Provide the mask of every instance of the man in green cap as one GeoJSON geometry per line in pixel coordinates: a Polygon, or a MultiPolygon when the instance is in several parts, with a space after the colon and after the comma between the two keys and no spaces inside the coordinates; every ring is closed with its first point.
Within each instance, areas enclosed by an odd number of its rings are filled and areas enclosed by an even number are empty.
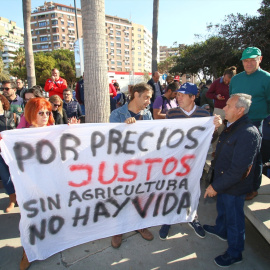
{"type": "MultiPolygon", "coordinates": [[[[230,94],[243,93],[248,94],[252,96],[252,103],[248,115],[253,124],[262,132],[262,125],[263,121],[270,113],[270,73],[261,69],[260,64],[263,58],[260,49],[255,47],[248,47],[243,51],[241,60],[245,71],[242,72],[233,77],[230,83],[230,94]]],[[[253,184],[253,191],[246,196],[246,200],[250,200],[257,196],[258,194],[257,190],[259,189],[261,183],[261,179],[262,163],[261,158],[258,158],[258,163],[252,166],[256,166],[256,170],[254,179],[253,184]]]]}

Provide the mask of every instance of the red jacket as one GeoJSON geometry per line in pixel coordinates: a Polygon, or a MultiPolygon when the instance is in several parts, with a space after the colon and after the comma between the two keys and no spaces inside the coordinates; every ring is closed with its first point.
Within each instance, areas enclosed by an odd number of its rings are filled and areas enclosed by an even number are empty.
{"type": "Polygon", "coordinates": [[[110,94],[113,93],[112,97],[114,98],[117,94],[116,90],[113,84],[111,82],[109,85],[109,92],[110,94]]]}
{"type": "Polygon", "coordinates": [[[46,83],[45,84],[44,90],[47,92],[49,92],[49,97],[53,95],[56,95],[60,96],[61,99],[63,99],[63,90],[67,88],[67,84],[66,80],[60,77],[59,78],[55,83],[50,79],[52,78],[47,79],[46,83]]]}

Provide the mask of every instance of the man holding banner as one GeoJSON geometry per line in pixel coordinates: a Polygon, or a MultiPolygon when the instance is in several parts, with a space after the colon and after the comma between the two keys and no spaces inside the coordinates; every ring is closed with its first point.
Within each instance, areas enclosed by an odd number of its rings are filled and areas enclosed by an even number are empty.
{"type": "MultiPolygon", "coordinates": [[[[188,118],[199,117],[205,117],[209,116],[209,112],[206,110],[199,107],[195,105],[195,99],[198,93],[198,90],[196,85],[192,83],[186,82],[188,83],[183,84],[177,92],[177,99],[179,107],[169,110],[166,115],[166,119],[188,118]]],[[[201,238],[205,238],[205,232],[198,219],[197,214],[193,221],[188,223],[194,230],[196,234],[201,238]]],[[[165,225],[162,226],[159,232],[159,236],[161,240],[165,240],[167,238],[169,231],[171,225],[165,225]]],[[[215,116],[214,121],[216,131],[222,122],[220,116],[215,116]]]]}
{"type": "Polygon", "coordinates": [[[202,226],[207,233],[215,235],[220,239],[228,242],[228,248],[225,253],[215,258],[214,261],[219,267],[227,267],[231,265],[242,261],[242,252],[244,249],[245,227],[244,203],[246,194],[252,190],[254,173],[256,168],[256,161],[260,148],[260,135],[257,129],[249,119],[247,114],[251,104],[251,96],[246,94],[233,94],[224,107],[225,115],[225,119],[228,120],[227,127],[220,135],[215,158],[212,162],[212,166],[214,166],[214,176],[213,181],[206,190],[204,198],[217,196],[217,211],[218,213],[215,226],[206,225],[202,226]]]}
{"type": "MultiPolygon", "coordinates": [[[[113,111],[110,116],[110,122],[113,123],[120,122],[118,123],[124,122],[128,124],[134,123],[138,120],[153,120],[150,111],[146,109],[151,102],[153,91],[150,85],[144,83],[140,83],[133,87],[131,95],[130,102],[119,108],[113,111]]],[[[117,248],[121,247],[122,239],[122,234],[116,235],[112,237],[111,243],[112,247],[117,248]]],[[[154,237],[151,232],[147,229],[140,229],[138,231],[145,240],[151,241],[154,237]]]]}

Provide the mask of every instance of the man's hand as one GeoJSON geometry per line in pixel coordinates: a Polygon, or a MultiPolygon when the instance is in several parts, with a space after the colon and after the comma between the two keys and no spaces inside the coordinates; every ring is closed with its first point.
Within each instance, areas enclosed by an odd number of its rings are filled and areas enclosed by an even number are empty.
{"type": "Polygon", "coordinates": [[[54,83],[55,81],[55,77],[53,76],[51,76],[51,79],[54,83]]]}
{"type": "Polygon", "coordinates": [[[219,93],[217,96],[218,101],[219,100],[225,100],[225,97],[220,95],[219,93]]]}
{"type": "Polygon", "coordinates": [[[217,192],[213,189],[212,185],[209,185],[206,190],[204,196],[205,199],[208,195],[208,197],[213,197],[217,195],[217,192]]]}
{"type": "Polygon", "coordinates": [[[217,130],[222,124],[222,120],[220,116],[215,114],[214,117],[214,121],[215,129],[217,130]]]}
{"type": "Polygon", "coordinates": [[[125,121],[126,124],[131,124],[136,122],[136,119],[133,117],[129,117],[131,118],[127,118],[125,121]]]}

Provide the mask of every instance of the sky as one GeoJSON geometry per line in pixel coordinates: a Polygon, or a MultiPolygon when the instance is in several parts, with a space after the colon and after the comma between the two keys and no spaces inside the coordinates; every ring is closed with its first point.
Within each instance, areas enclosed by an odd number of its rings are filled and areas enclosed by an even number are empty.
{"type": "MultiPolygon", "coordinates": [[[[239,14],[258,15],[257,10],[260,8],[262,0],[159,0],[158,36],[159,45],[169,47],[174,46],[175,42],[178,44],[185,44],[190,45],[196,42],[202,41],[206,39],[204,37],[208,34],[206,26],[211,23],[215,24],[222,23],[226,15],[241,13],[239,14]],[[195,34],[203,35],[202,39],[196,39],[195,34]]],[[[107,15],[116,16],[127,19],[135,23],[144,25],[152,33],[153,0],[105,0],[105,12],[107,15]]],[[[0,0],[1,5],[0,16],[16,22],[18,26],[23,28],[22,0],[0,0]]],[[[74,0],[57,0],[53,2],[74,6],[74,0]]],[[[32,0],[32,10],[36,7],[44,4],[44,0],[32,0]]],[[[80,8],[80,0],[75,0],[78,8],[80,8]]]]}

